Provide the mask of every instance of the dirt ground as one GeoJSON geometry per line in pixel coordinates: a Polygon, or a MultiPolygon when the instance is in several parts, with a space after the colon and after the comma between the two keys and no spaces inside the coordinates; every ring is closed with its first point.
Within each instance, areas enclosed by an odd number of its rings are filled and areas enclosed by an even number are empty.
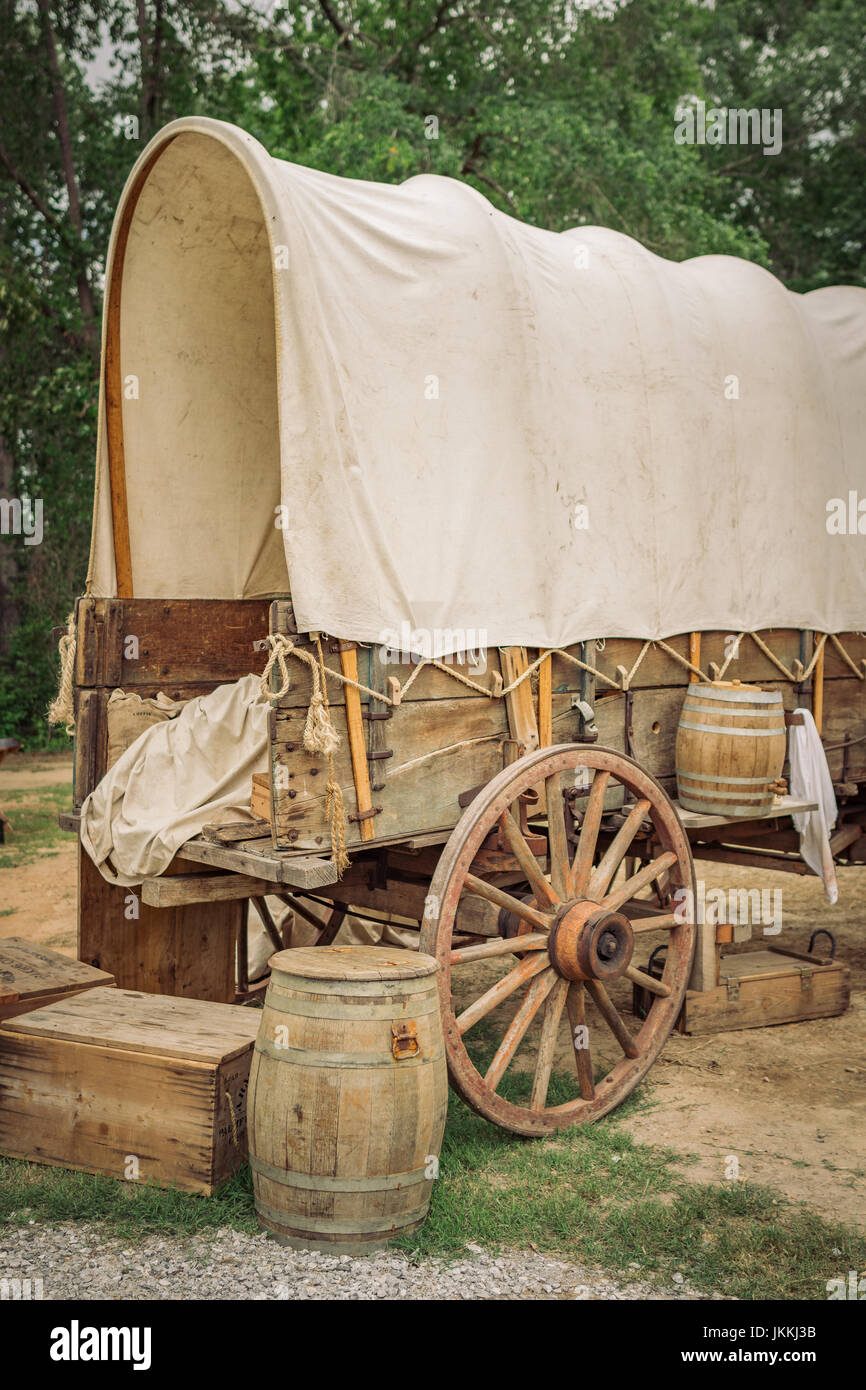
{"type": "MultiPolygon", "coordinates": [[[[838,1018],[690,1038],[674,1033],[642,1088],[648,1102],[624,1122],[636,1141],[671,1148],[687,1160],[684,1170],[695,1181],[722,1181],[734,1155],[743,1179],[755,1181],[822,1214],[866,1227],[866,869],[841,869],[838,875],[840,896],[836,907],[827,906],[819,880],[786,873],[766,873],[697,861],[696,874],[708,887],[777,887],[782,890],[783,932],[771,942],[805,952],[812,930],[828,927],[836,937],[837,955],[851,969],[851,1008],[838,1018]]],[[[75,841],[70,837],[26,867],[0,870],[0,936],[23,936],[75,955],[75,841]]],[[[69,758],[19,758],[8,758],[0,774],[0,791],[54,786],[72,775],[69,758]]],[[[767,944],[758,937],[751,945],[762,948],[767,944]]]]}

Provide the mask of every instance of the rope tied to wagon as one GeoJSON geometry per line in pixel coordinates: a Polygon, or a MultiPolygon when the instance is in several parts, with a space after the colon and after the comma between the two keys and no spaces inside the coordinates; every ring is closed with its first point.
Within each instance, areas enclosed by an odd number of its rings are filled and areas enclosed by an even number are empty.
{"type": "Polygon", "coordinates": [[[336,776],[334,753],[342,741],[332,722],[326,687],[327,670],[320,638],[316,638],[317,660],[312,654],[297,647],[292,640],[281,634],[271,634],[268,639],[271,650],[260,680],[260,689],[264,698],[277,700],[288,694],[291,684],[287,658],[291,655],[302,661],[310,670],[312,690],[304,727],[303,744],[307,751],[327,758],[328,778],[326,785],[325,813],[330,829],[333,864],[341,876],[350,863],[346,845],[346,818],[343,794],[336,776]],[[276,691],[270,688],[272,671],[277,667],[280,684],[276,691]]]}
{"type": "Polygon", "coordinates": [[[74,672],[76,649],[75,617],[74,612],[68,616],[65,633],[61,637],[58,644],[58,650],[60,658],[60,674],[57,692],[48,709],[47,720],[50,726],[63,724],[66,734],[72,736],[75,731],[74,688],[74,672]]]}

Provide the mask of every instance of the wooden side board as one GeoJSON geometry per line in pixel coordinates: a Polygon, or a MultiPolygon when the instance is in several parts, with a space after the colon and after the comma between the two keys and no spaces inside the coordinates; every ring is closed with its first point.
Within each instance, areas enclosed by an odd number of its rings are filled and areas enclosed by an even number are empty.
{"type": "Polygon", "coordinates": [[[263,669],[266,662],[269,606],[268,600],[149,600],[80,598],[76,606],[77,638],[75,681],[77,687],[133,690],[139,694],[154,694],[161,689],[174,698],[186,698],[181,692],[191,686],[211,688],[263,669]]]}
{"type": "MultiPolygon", "coordinates": [[[[387,726],[387,740],[391,752],[385,785],[375,792],[373,823],[376,841],[414,832],[453,827],[462,813],[459,796],[490,780],[503,766],[503,746],[510,735],[504,702],[459,697],[453,700],[411,701],[397,708],[387,726]]],[[[330,834],[326,817],[327,764],[303,749],[304,710],[279,711],[272,747],[275,811],[274,835],[277,847],[330,852],[330,834]]],[[[362,844],[361,822],[350,819],[356,800],[350,749],[341,709],[331,710],[342,741],[335,754],[335,769],[348,814],[346,839],[349,846],[362,844]]]]}
{"type": "MultiPolygon", "coordinates": [[[[106,772],[108,751],[108,700],[112,690],[118,687],[148,698],[162,691],[175,700],[189,699],[265,666],[269,606],[268,600],[150,600],[81,598],[76,605],[76,734],[74,750],[74,805],[78,808],[106,772]]],[[[78,952],[80,958],[113,973],[120,987],[231,1003],[235,996],[235,948],[246,910],[245,901],[180,902],[166,907],[148,905],[138,889],[120,889],[105,882],[84,852],[79,847],[78,952]],[[129,918],[131,898],[136,900],[137,917],[129,918]]]]}
{"type": "Polygon", "coordinates": [[[166,908],[149,906],[141,900],[140,889],[117,887],[107,883],[79,844],[78,913],[78,955],[84,962],[114,975],[118,987],[150,993],[176,995],[228,1003],[235,999],[235,946],[246,908],[245,900],[197,903],[166,908]]]}

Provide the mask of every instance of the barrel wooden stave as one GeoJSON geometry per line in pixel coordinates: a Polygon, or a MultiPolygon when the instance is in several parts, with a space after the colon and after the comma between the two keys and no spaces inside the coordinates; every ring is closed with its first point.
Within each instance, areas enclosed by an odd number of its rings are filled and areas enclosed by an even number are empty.
{"type": "Polygon", "coordinates": [[[696,684],[689,685],[678,725],[676,744],[676,767],[679,802],[685,809],[709,815],[756,817],[770,814],[775,801],[771,785],[782,773],[786,751],[784,710],[780,693],[734,683],[696,684]]]}
{"type": "Polygon", "coordinates": [[[438,1158],[447,1107],[447,1078],[435,976],[436,964],[431,958],[372,947],[300,949],[275,956],[251,1073],[250,1150],[257,1210],[261,1224],[286,1244],[341,1253],[370,1250],[418,1227],[426,1217],[433,1182],[431,1158],[438,1158]],[[294,972],[322,970],[324,957],[333,951],[337,968],[363,975],[379,970],[379,979],[323,980],[294,972]],[[394,1059],[392,1026],[414,1023],[419,1053],[394,1059]],[[401,971],[412,973],[413,978],[398,978],[401,971]]]}

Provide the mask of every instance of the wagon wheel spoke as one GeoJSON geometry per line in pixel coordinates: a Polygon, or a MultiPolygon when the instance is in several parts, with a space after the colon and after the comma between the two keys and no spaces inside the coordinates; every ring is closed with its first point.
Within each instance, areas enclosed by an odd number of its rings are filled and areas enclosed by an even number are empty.
{"type": "Polygon", "coordinates": [[[614,876],[635,837],[650,807],[649,799],[641,799],[633,807],[592,874],[587,891],[587,896],[594,900],[600,900],[607,891],[614,876]]]}
{"type": "Polygon", "coordinates": [[[506,811],[499,822],[511,850],[526,875],[539,903],[546,902],[551,906],[555,906],[561,898],[544,876],[516,821],[510,812],[506,811]]]}
{"type": "Polygon", "coordinates": [[[564,799],[562,795],[559,772],[546,779],[545,786],[551,877],[552,884],[559,900],[572,896],[569,847],[566,832],[564,799]]]}
{"type": "Polygon", "coordinates": [[[566,1002],[571,1041],[581,1097],[587,1100],[593,1099],[595,1095],[593,1082],[592,1063],[586,1023],[586,999],[584,987],[581,982],[573,982],[568,990],[566,1002]]]}
{"type": "Polygon", "coordinates": [[[555,986],[557,979],[555,972],[548,967],[531,984],[520,1006],[506,1031],[501,1043],[484,1077],[485,1083],[495,1092],[539,1008],[555,986]]]}
{"type": "Polygon", "coordinates": [[[549,930],[553,917],[542,913],[532,906],[490,883],[467,872],[464,879],[464,886],[471,892],[510,912],[512,912],[538,929],[549,930]]]}
{"type": "Polygon", "coordinates": [[[665,870],[677,862],[677,855],[670,850],[658,856],[614,891],[608,893],[601,901],[601,906],[613,912],[626,903],[644,887],[655,879],[665,870]]]}
{"type": "Polygon", "coordinates": [[[680,924],[674,913],[665,913],[632,920],[632,930],[637,934],[672,928],[680,924]]]}
{"type": "Polygon", "coordinates": [[[624,973],[630,981],[642,987],[651,993],[663,998],[670,997],[671,988],[658,979],[633,966],[628,966],[624,973]]]}
{"type": "Polygon", "coordinates": [[[471,963],[478,960],[498,957],[516,952],[525,952],[545,948],[548,940],[547,933],[538,932],[512,938],[496,938],[486,943],[453,949],[450,954],[450,965],[471,963]]]}
{"type": "Polygon", "coordinates": [[[589,795],[587,807],[581,827],[577,849],[571,871],[572,887],[575,895],[579,896],[586,893],[592,870],[592,865],[602,818],[605,796],[610,778],[609,771],[599,771],[594,778],[589,795]]]}
{"type": "Polygon", "coordinates": [[[536,952],[526,960],[522,961],[511,971],[482,994],[456,1018],[457,1028],[462,1036],[473,1026],[524,984],[543,971],[549,969],[549,963],[546,952],[536,952]]]}
{"type": "Polygon", "coordinates": [[[587,980],[586,987],[598,1009],[626,1056],[632,1058],[637,1058],[640,1054],[636,1044],[612,1002],[605,987],[599,980],[587,980]]]}
{"type": "Polygon", "coordinates": [[[547,998],[544,1018],[542,1026],[530,1105],[533,1110],[543,1110],[546,1102],[558,1033],[563,1010],[569,989],[568,981],[558,978],[547,998]]]}

